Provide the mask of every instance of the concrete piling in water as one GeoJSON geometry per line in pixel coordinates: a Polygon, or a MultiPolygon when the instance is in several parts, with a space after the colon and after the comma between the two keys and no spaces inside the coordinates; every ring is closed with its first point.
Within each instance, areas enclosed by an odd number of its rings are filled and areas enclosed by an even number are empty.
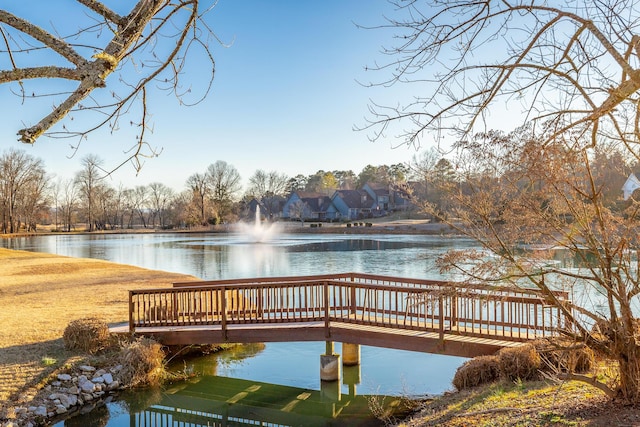
{"type": "Polygon", "coordinates": [[[360,344],[342,343],[342,362],[344,366],[352,366],[359,365],[361,357],[360,350],[360,344]]]}
{"type": "Polygon", "coordinates": [[[326,353],[320,356],[320,377],[322,381],[336,381],[340,380],[340,355],[333,352],[333,342],[327,340],[326,345],[326,353]]]}

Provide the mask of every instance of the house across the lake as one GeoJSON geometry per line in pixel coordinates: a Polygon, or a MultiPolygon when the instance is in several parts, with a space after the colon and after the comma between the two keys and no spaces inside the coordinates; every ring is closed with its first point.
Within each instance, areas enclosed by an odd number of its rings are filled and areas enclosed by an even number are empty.
{"type": "Polygon", "coordinates": [[[635,190],[640,188],[640,174],[635,173],[631,173],[624,184],[622,188],[623,192],[623,198],[625,201],[629,199],[635,190]]]}
{"type": "Polygon", "coordinates": [[[361,189],[353,190],[336,190],[330,195],[321,193],[298,191],[292,192],[282,207],[281,218],[285,220],[312,221],[348,221],[385,216],[395,210],[406,210],[410,205],[408,198],[399,189],[395,189],[391,186],[372,183],[367,183],[361,189]]]}

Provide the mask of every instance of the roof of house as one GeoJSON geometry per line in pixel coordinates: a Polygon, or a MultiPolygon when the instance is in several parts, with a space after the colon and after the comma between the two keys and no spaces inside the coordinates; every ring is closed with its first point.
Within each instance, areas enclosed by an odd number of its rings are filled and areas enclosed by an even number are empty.
{"type": "Polygon", "coordinates": [[[376,196],[388,196],[389,194],[389,186],[384,184],[376,183],[368,183],[370,182],[366,183],[376,196]]]}
{"type": "Polygon", "coordinates": [[[331,198],[327,196],[320,193],[310,192],[302,192],[298,191],[297,193],[301,200],[303,202],[314,212],[325,212],[331,204],[331,198]]]}
{"type": "Polygon", "coordinates": [[[317,192],[297,191],[295,191],[295,192],[301,200],[302,199],[314,198],[325,197],[325,195],[321,193],[317,192]]]}
{"type": "Polygon", "coordinates": [[[375,204],[375,200],[370,197],[366,191],[360,190],[339,190],[334,193],[334,197],[340,197],[349,208],[371,208],[375,204]],[[363,195],[367,196],[363,204],[363,195]]]}

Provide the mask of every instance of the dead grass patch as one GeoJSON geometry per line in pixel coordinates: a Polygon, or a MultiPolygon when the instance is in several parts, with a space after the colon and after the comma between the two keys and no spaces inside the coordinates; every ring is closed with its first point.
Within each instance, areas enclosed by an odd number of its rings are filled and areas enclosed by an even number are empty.
{"type": "Polygon", "coordinates": [[[62,339],[66,325],[75,320],[90,317],[98,317],[108,323],[125,322],[128,318],[128,290],[133,289],[157,288],[171,286],[173,282],[197,280],[195,277],[146,269],[91,259],[71,258],[48,254],[4,249],[0,248],[0,306],[17,308],[0,310],[0,371],[0,418],[13,406],[26,403],[37,391],[37,387],[46,376],[78,357],[78,353],[66,350],[62,339]]]}
{"type": "Polygon", "coordinates": [[[501,378],[511,381],[533,380],[538,378],[541,365],[541,360],[539,355],[534,346],[530,344],[520,346],[511,348],[503,348],[495,355],[481,356],[471,359],[466,362],[457,369],[452,382],[457,391],[493,382],[501,378]]]}
{"type": "Polygon", "coordinates": [[[65,329],[63,336],[64,345],[67,350],[84,352],[84,353],[93,354],[108,348],[112,341],[107,323],[100,319],[93,317],[73,320],[65,329]]]}
{"type": "Polygon", "coordinates": [[[500,368],[498,358],[492,354],[488,356],[482,356],[471,359],[467,361],[457,369],[452,382],[454,386],[457,390],[461,390],[496,381],[500,375],[500,368]]]}
{"type": "Polygon", "coordinates": [[[568,372],[579,373],[585,373],[590,371],[595,365],[595,353],[590,349],[577,343],[567,340],[557,340],[541,339],[533,343],[543,363],[542,369],[551,371],[553,373],[564,373],[568,372]]]}
{"type": "Polygon", "coordinates": [[[130,387],[151,386],[157,386],[161,384],[168,375],[165,365],[165,354],[160,344],[152,339],[146,338],[141,338],[127,344],[121,352],[120,361],[123,367],[120,376],[121,380],[130,387]]]}
{"type": "Polygon", "coordinates": [[[508,348],[501,349],[497,354],[499,368],[501,376],[506,379],[511,381],[520,380],[532,380],[538,378],[541,365],[541,359],[534,346],[530,344],[526,344],[518,347],[508,348]]]}

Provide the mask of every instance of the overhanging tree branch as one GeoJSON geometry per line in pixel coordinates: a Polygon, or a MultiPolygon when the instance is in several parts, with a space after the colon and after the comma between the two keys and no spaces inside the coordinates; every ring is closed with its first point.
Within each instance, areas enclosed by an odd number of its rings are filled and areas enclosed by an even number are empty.
{"type": "MultiPolygon", "coordinates": [[[[32,98],[36,99],[45,95],[54,96],[56,100],[52,111],[33,125],[18,131],[20,141],[33,144],[44,134],[62,137],[80,137],[80,142],[90,133],[106,125],[115,131],[121,115],[141,110],[140,123],[130,120],[141,129],[147,129],[147,105],[133,109],[133,102],[147,103],[147,94],[141,96],[142,91],[153,81],[163,82],[164,89],[173,91],[181,104],[190,105],[195,104],[183,99],[187,91],[181,91],[179,76],[184,72],[191,47],[194,42],[205,54],[203,58],[210,64],[211,74],[199,102],[208,94],[213,77],[215,64],[208,45],[212,31],[203,21],[207,12],[201,12],[200,4],[205,0],[138,0],[127,15],[122,16],[107,6],[108,0],[76,0],[79,7],[85,9],[86,24],[69,36],[58,37],[23,18],[17,16],[6,10],[0,10],[0,24],[6,49],[0,53],[9,57],[12,69],[0,70],[0,83],[17,82],[22,86],[26,80],[41,79],[57,79],[80,82],[71,92],[67,89],[45,93],[34,93],[32,98]],[[92,111],[98,112],[101,118],[97,124],[78,131],[69,130],[65,125],[60,131],[53,131],[54,126],[72,112],[85,114],[92,111]],[[50,65],[22,66],[23,62],[34,60],[26,55],[33,51],[41,52],[46,50],[54,52],[62,59],[71,63],[74,67],[59,66],[55,58],[50,65]],[[107,82],[108,77],[118,71],[119,79],[107,82]],[[110,88],[110,94],[95,91],[106,87],[110,88]],[[95,47],[96,34],[100,47],[95,47]],[[132,76],[139,75],[133,83],[132,76]],[[67,96],[60,99],[65,91],[67,96]]],[[[136,142],[135,157],[145,155],[141,147],[149,147],[142,130],[136,142]]],[[[136,162],[136,170],[142,165],[136,162]]],[[[21,88],[23,99],[25,90],[21,88]]]]}

